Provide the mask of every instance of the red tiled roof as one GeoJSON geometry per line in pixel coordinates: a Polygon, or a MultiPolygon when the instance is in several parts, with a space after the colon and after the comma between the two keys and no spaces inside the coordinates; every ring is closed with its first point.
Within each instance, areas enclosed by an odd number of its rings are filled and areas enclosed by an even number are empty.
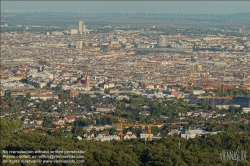
{"type": "Polygon", "coordinates": [[[75,115],[68,115],[65,117],[69,120],[76,119],[77,116],[75,115]]]}

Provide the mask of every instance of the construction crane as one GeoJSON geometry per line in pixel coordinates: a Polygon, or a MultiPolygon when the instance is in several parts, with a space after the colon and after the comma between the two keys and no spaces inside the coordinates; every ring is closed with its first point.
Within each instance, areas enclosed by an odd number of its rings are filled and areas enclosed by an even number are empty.
{"type": "Polygon", "coordinates": [[[151,140],[150,136],[151,132],[151,127],[161,127],[165,125],[163,124],[145,124],[135,123],[131,123],[125,122],[127,121],[123,119],[119,119],[119,123],[112,123],[113,126],[120,126],[120,141],[123,141],[123,127],[126,126],[126,127],[131,126],[135,126],[135,127],[139,126],[143,127],[147,127],[148,131],[147,132],[147,140],[149,141],[151,140]]]}

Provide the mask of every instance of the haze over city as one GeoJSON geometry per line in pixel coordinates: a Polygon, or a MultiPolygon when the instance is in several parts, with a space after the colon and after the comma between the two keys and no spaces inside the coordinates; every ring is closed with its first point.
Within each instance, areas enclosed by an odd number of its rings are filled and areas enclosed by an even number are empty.
{"type": "Polygon", "coordinates": [[[200,13],[221,14],[231,14],[243,12],[250,12],[250,1],[175,1],[177,2],[171,1],[125,1],[92,1],[94,2],[86,1],[71,1],[36,1],[38,2],[30,1],[1,1],[1,11],[10,10],[8,9],[19,10],[36,10],[54,12],[88,12],[92,13],[109,12],[151,12],[156,13],[160,12],[173,13],[192,13],[196,14],[200,13]]]}

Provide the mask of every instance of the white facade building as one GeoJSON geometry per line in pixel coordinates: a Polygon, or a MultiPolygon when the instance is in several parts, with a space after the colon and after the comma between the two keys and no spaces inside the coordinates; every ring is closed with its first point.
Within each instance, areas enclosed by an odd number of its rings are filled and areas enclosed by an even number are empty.
{"type": "Polygon", "coordinates": [[[75,35],[78,34],[78,30],[76,29],[71,29],[71,35],[75,35]]]}

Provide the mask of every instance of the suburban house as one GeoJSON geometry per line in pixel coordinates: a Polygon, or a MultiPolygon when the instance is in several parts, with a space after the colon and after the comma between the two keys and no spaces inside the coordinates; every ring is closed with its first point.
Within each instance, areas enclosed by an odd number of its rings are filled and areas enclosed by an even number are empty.
{"type": "Polygon", "coordinates": [[[130,98],[131,97],[124,95],[118,95],[120,96],[116,96],[116,100],[124,100],[122,99],[129,100],[130,98]]]}
{"type": "Polygon", "coordinates": [[[150,112],[148,111],[142,111],[138,113],[140,114],[139,115],[149,116],[150,114],[150,112]]]}
{"type": "Polygon", "coordinates": [[[51,123],[54,125],[63,125],[65,122],[65,120],[63,119],[56,119],[51,123]]]}
{"type": "Polygon", "coordinates": [[[75,121],[77,117],[76,115],[68,115],[64,117],[65,122],[67,123],[71,123],[75,121]]]}
{"type": "Polygon", "coordinates": [[[162,137],[161,138],[161,133],[159,132],[156,136],[152,136],[151,140],[152,138],[152,140],[161,139],[162,137]]]}
{"type": "Polygon", "coordinates": [[[47,135],[46,134],[45,132],[42,132],[38,135],[43,136],[47,135]]]}
{"type": "Polygon", "coordinates": [[[124,140],[125,140],[128,139],[126,140],[133,139],[137,139],[137,136],[130,131],[128,131],[124,136],[124,140]]]}
{"type": "Polygon", "coordinates": [[[171,136],[176,135],[179,136],[181,133],[181,131],[174,129],[169,132],[171,133],[167,133],[171,136]]]}
{"type": "Polygon", "coordinates": [[[36,123],[38,125],[42,125],[43,121],[44,120],[37,120],[36,123]]]}
{"type": "Polygon", "coordinates": [[[99,133],[98,136],[109,136],[109,131],[103,131],[99,133]]]}
{"type": "Polygon", "coordinates": [[[72,126],[67,126],[66,129],[66,131],[70,131],[69,132],[72,130],[72,126]]]}
{"type": "Polygon", "coordinates": [[[210,134],[213,135],[217,134],[217,132],[208,132],[203,130],[197,129],[195,130],[187,130],[186,129],[185,134],[181,134],[181,138],[189,139],[190,138],[194,138],[199,136],[206,135],[210,134]]]}
{"type": "Polygon", "coordinates": [[[99,140],[103,142],[104,141],[119,140],[120,140],[120,137],[117,135],[109,135],[107,136],[98,136],[94,139],[99,140]]]}
{"type": "Polygon", "coordinates": [[[64,125],[62,124],[58,124],[56,125],[53,126],[57,129],[62,128],[64,128],[64,125]]]}
{"type": "Polygon", "coordinates": [[[84,134],[84,138],[94,138],[95,136],[95,134],[90,132],[88,132],[84,134]]]}
{"type": "Polygon", "coordinates": [[[52,133],[54,133],[56,130],[56,128],[53,128],[49,131],[52,133]]]}
{"type": "Polygon", "coordinates": [[[105,107],[103,107],[100,106],[96,108],[96,112],[107,113],[111,113],[115,111],[115,107],[111,106],[105,107]]]}
{"type": "Polygon", "coordinates": [[[143,139],[147,139],[148,137],[149,136],[152,140],[153,134],[151,134],[149,135],[145,129],[144,131],[142,131],[141,135],[140,133],[140,138],[143,139]]]}
{"type": "Polygon", "coordinates": [[[82,140],[83,138],[79,136],[77,136],[78,141],[79,140],[82,140]]]}

